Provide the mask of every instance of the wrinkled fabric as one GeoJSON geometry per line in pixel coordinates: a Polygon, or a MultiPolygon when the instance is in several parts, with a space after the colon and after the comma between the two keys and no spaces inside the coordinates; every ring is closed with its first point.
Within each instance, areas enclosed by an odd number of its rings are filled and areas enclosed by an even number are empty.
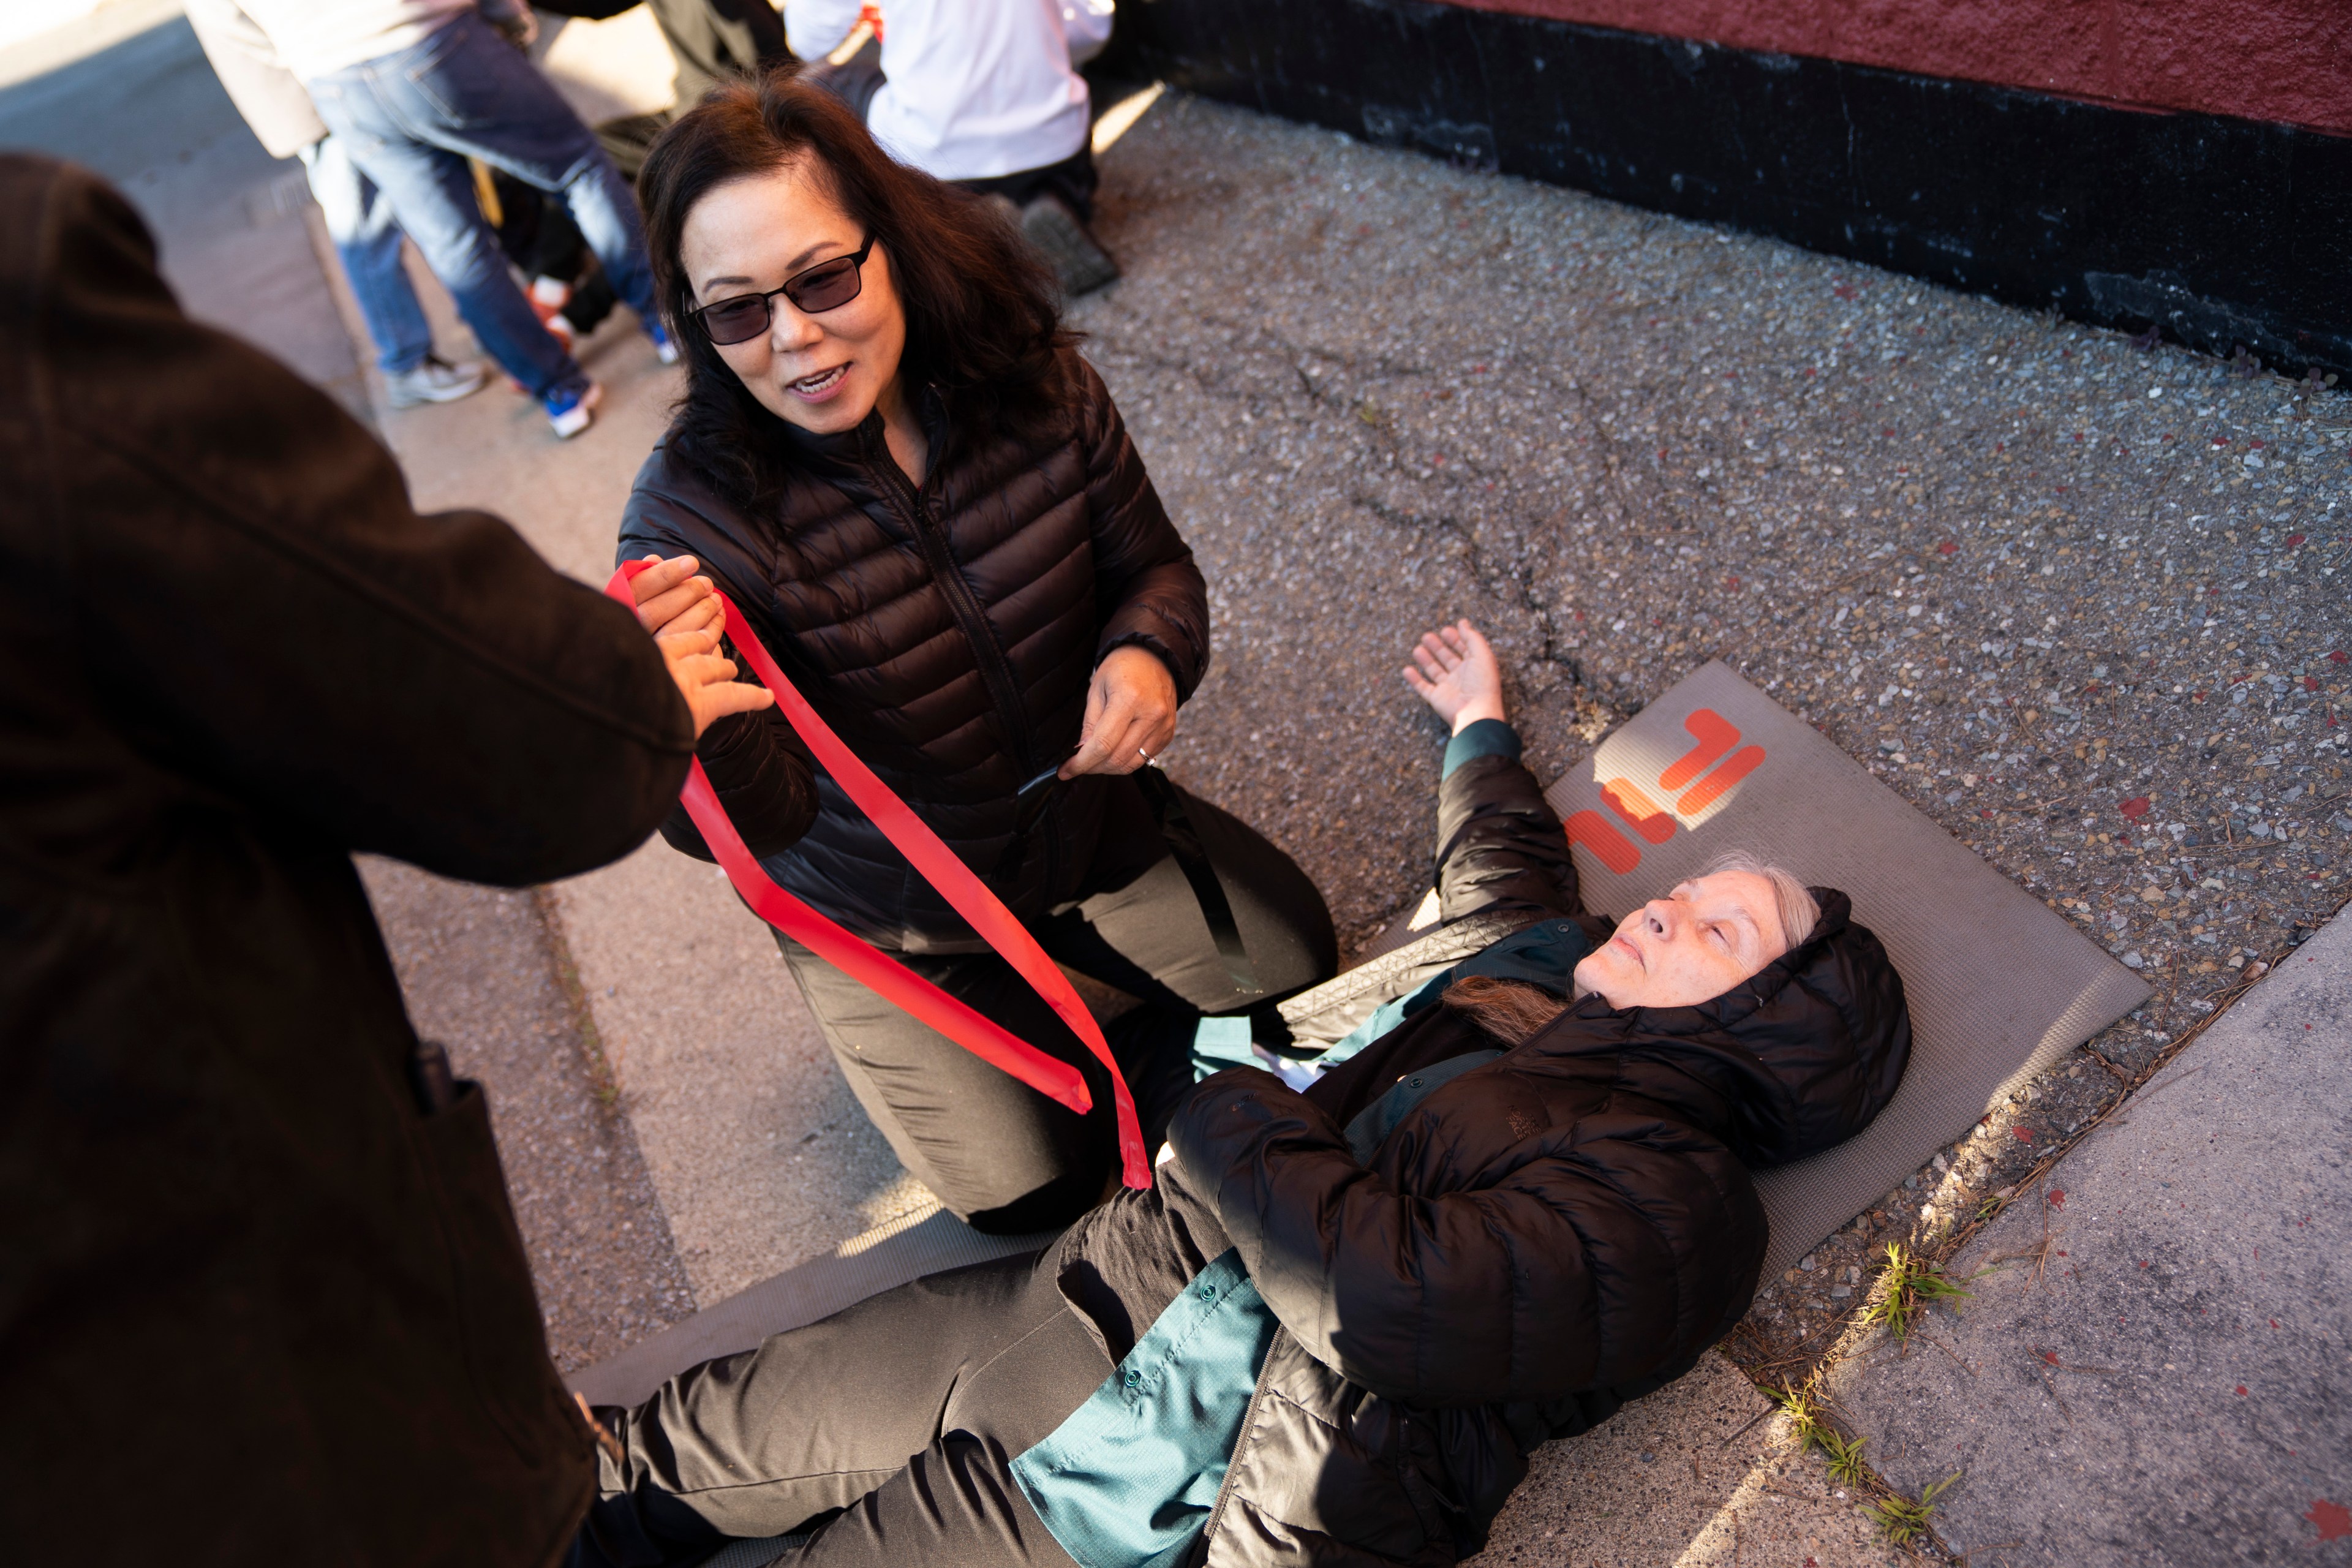
{"type": "MultiPolygon", "coordinates": [[[[1424,1006],[1302,1093],[1245,1067],[1204,1080],[1172,1120],[1161,1204],[1211,1209],[1280,1324],[1207,1536],[1209,1566],[1443,1564],[1475,1551],[1538,1442],[1580,1431],[1688,1370],[1747,1310],[1769,1237],[1748,1171],[1821,1151],[1858,1131],[1891,1098],[1908,1057],[1909,1026],[1899,977],[1841,892],[1815,889],[1823,916],[1809,941],[1727,995],[1695,1008],[1617,1010],[1589,995],[1523,1044],[1428,1089],[1364,1158],[1345,1131],[1400,1081],[1495,1044],[1445,1006],[1424,1006]]],[[[1525,768],[1496,753],[1465,760],[1441,784],[1439,887],[1448,921],[1473,920],[1501,904],[1575,921],[1589,937],[1608,925],[1580,912],[1562,832],[1525,768]]]]}
{"type": "MultiPolygon", "coordinates": [[[[690,553],[741,608],[780,666],[850,747],[1029,923],[1071,900],[1093,858],[1110,779],[1085,777],[1049,791],[1027,821],[1020,789],[1076,749],[1093,668],[1112,648],[1139,645],[1162,659],[1182,700],[1199,684],[1210,659],[1206,590],[1190,551],[1169,521],[1099,375],[1073,350],[1063,355],[1061,407],[1044,435],[966,439],[952,406],[929,393],[919,400],[932,456],[923,485],[912,486],[887,450],[879,414],[838,437],[791,436],[798,469],[773,508],[756,516],[725,500],[664,443],[642,468],[624,517],[619,558],[690,553]]],[[[778,883],[869,942],[910,952],[973,952],[985,946],[825,775],[812,779],[818,814],[804,834],[765,861],[778,883]]],[[[731,814],[756,797],[790,804],[799,790],[770,781],[772,772],[808,769],[771,714],[727,729],[728,757],[703,760],[731,814]]],[[[675,817],[664,834],[688,853],[704,852],[690,826],[675,817]]],[[[738,816],[748,842],[773,843],[791,835],[738,816]]]]}
{"type": "Polygon", "coordinates": [[[87,174],[36,158],[0,158],[0,1397],[26,1416],[0,1435],[11,1562],[542,1565],[556,1554],[592,1493],[593,1442],[553,1368],[479,1089],[436,1105],[410,1079],[418,1047],[352,852],[393,854],[444,877],[522,887],[590,870],[642,843],[677,796],[693,744],[690,717],[658,654],[627,612],[547,566],[507,524],[479,512],[415,513],[393,458],[330,398],[247,343],[187,319],[155,270],[152,243],[126,202],[87,174]]]}
{"type": "Polygon", "coordinates": [[[1230,1249],[1195,1275],[1094,1393],[1051,1433],[1013,1459],[1010,1470],[1046,1529],[1083,1568],[1173,1568],[1200,1536],[1219,1490],[1276,1322],[1230,1249]]]}

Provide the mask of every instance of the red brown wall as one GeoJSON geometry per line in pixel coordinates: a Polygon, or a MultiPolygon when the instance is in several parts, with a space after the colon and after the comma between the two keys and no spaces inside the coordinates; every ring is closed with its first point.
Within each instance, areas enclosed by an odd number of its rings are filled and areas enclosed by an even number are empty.
{"type": "Polygon", "coordinates": [[[2127,107],[2199,111],[2302,125],[2352,136],[2352,0],[1448,0],[1465,6],[1712,42],[1748,50],[1822,57],[1908,72],[2014,86],[2127,107]]]}

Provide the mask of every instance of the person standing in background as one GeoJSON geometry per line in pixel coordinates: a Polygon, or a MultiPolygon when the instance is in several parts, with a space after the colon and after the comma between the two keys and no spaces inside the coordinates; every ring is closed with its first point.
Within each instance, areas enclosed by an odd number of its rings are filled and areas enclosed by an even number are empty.
{"type": "Polygon", "coordinates": [[[868,43],[838,65],[829,61],[858,28],[863,0],[792,0],[784,14],[790,47],[810,66],[810,79],[848,102],[891,156],[936,178],[1008,202],[1022,233],[1049,261],[1066,298],[1115,281],[1119,270],[1089,229],[1097,180],[1091,152],[1090,88],[1072,65],[1074,45],[1092,56],[1108,37],[1108,0],[892,0],[882,9],[878,45],[868,43]]]}
{"type": "Polygon", "coordinates": [[[439,875],[520,887],[583,872],[629,853],[676,802],[698,733],[716,717],[766,707],[702,629],[656,642],[620,605],[551,569],[504,521],[479,512],[415,513],[393,458],[329,397],[246,342],[186,318],[156,271],[152,241],[120,192],[55,160],[0,154],[0,1403],[38,1415],[0,1429],[9,1563],[544,1567],[562,1552],[593,1492],[596,1436],[553,1367],[481,1091],[415,1033],[352,855],[389,854],[439,875]]]}
{"type": "MultiPolygon", "coordinates": [[[[678,113],[691,108],[721,81],[756,76],[763,70],[792,60],[782,20],[772,0],[538,0],[537,11],[582,20],[606,21],[644,4],[667,45],[676,66],[674,108],[599,122],[593,130],[623,174],[634,183],[653,141],[678,113]]],[[[1110,0],[1086,0],[1088,4],[1108,5],[1110,0]]]]}
{"type": "Polygon", "coordinates": [[[375,349],[391,407],[457,401],[480,389],[488,376],[479,363],[449,363],[435,353],[430,327],[402,263],[404,236],[382,194],[351,161],[344,147],[329,133],[301,84],[281,63],[259,27],[231,0],[185,0],[187,19],[230,100],[265,150],[274,158],[299,157],[375,349]]]}
{"type": "Polygon", "coordinates": [[[517,47],[535,36],[536,22],[525,0],[238,0],[359,168],[379,188],[487,353],[541,404],[558,437],[568,438],[589,427],[602,391],[541,323],[509,270],[496,233],[478,205],[469,157],[562,198],[615,291],[635,311],[667,364],[677,353],[657,319],[639,217],[632,193],[593,133],[517,47]]]}

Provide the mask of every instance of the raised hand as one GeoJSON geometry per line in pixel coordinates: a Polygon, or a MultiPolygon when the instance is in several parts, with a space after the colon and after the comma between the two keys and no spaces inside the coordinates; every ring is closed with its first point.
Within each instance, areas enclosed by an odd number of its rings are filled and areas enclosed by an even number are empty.
{"type": "Polygon", "coordinates": [[[720,637],[716,627],[668,632],[655,638],[672,676],[693,714],[698,740],[713,721],[727,715],[762,710],[773,704],[773,694],[764,687],[737,680],[738,667],[717,652],[720,637]]]}
{"type": "Polygon", "coordinates": [[[647,568],[631,581],[640,624],[656,638],[677,632],[723,628],[724,614],[710,579],[698,574],[698,562],[691,554],[665,559],[654,554],[646,555],[647,568]]]}
{"type": "Polygon", "coordinates": [[[1481,719],[1506,720],[1497,660],[1486,640],[1466,618],[1423,635],[1412,653],[1413,662],[1402,671],[1404,679],[1457,733],[1481,719]]]}
{"type": "Polygon", "coordinates": [[[1059,775],[1066,779],[1087,773],[1120,774],[1133,772],[1161,752],[1173,739],[1177,729],[1177,692],[1172,676],[1158,657],[1143,647],[1129,645],[1113,649],[1097,666],[1087,695],[1079,748],[1060,768],[1059,775]]]}
{"type": "Polygon", "coordinates": [[[651,633],[694,717],[698,740],[712,721],[730,714],[760,710],[772,705],[774,696],[763,687],[737,680],[738,666],[717,652],[723,634],[724,612],[710,579],[696,574],[698,563],[690,554],[667,559],[648,554],[648,567],[631,581],[640,623],[651,633]]]}

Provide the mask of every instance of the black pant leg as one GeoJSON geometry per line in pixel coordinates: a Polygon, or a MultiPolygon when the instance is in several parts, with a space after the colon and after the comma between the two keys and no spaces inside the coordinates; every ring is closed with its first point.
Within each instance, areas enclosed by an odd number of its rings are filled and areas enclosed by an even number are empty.
{"type": "Polygon", "coordinates": [[[863,121],[867,116],[873,100],[887,81],[880,64],[881,52],[879,43],[870,40],[848,60],[837,66],[822,59],[803,67],[803,79],[840,98],[863,121]]]}
{"type": "Polygon", "coordinates": [[[949,1402],[939,1438],[908,1459],[903,1468],[824,1527],[801,1551],[782,1560],[792,1568],[1077,1568],[1044,1526],[1011,1474],[1012,1461],[1060,1426],[1113,1371],[1113,1364],[1076,1314],[1064,1309],[959,1384],[949,1402]]]}
{"type": "Polygon", "coordinates": [[[1337,933],[1319,890],[1295,861],[1242,820],[1180,787],[1177,791],[1227,899],[1253,969],[1254,988],[1239,990],[1220,952],[1191,884],[1166,844],[1141,791],[1130,785],[1108,801],[1097,862],[1105,874],[1073,910],[1055,917],[1039,936],[1055,960],[1160,1007],[1217,1014],[1244,1012],[1320,983],[1337,972],[1337,933]]]}
{"type": "Polygon", "coordinates": [[[1000,194],[1018,206],[1048,194],[1060,197],[1082,220],[1090,222],[1094,213],[1094,197],[1098,187],[1098,174],[1089,142],[1082,142],[1076,153],[1055,163],[1004,175],[971,178],[950,183],[981,195],[1000,194]]]}
{"type": "Polygon", "coordinates": [[[1066,1226],[1100,1196],[1117,1158],[1115,1114],[1108,1075],[1088,1049],[1007,963],[993,954],[897,954],[902,963],[1042,1051],[1076,1068],[1087,1081],[1095,1107],[1082,1117],[968,1051],[795,943],[779,937],[780,945],[854,1093],[906,1168],[959,1217],[990,1234],[1018,1235],[1066,1226]]]}
{"type": "Polygon", "coordinates": [[[574,1568],[645,1568],[698,1562],[730,1538],[773,1536],[818,1526],[810,1562],[1065,1563],[1030,1514],[1005,1467],[1073,1412],[1112,1370],[1109,1360],[1031,1254],[916,1280],[737,1355],[717,1359],[678,1375],[636,1409],[598,1412],[622,1445],[623,1459],[601,1457],[599,1494],[572,1557],[574,1568]],[[936,1556],[906,1549],[928,1540],[940,1547],[936,1556]],[[878,1552],[887,1535],[896,1555],[878,1552]]]}

